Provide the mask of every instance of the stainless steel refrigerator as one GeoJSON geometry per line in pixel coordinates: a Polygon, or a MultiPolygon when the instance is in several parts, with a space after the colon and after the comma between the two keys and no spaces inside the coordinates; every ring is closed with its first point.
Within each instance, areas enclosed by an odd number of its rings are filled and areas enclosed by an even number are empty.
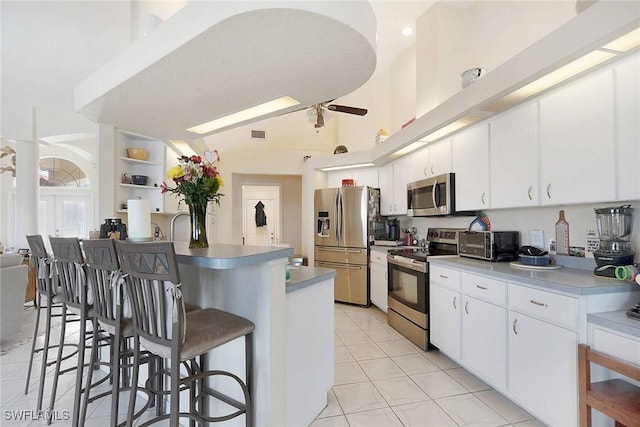
{"type": "Polygon", "coordinates": [[[370,305],[368,256],[370,243],[374,241],[374,233],[381,223],[379,206],[380,194],[379,189],[365,187],[347,187],[315,190],[314,209],[316,221],[315,240],[315,266],[336,269],[334,296],[335,301],[363,305],[370,305]]]}

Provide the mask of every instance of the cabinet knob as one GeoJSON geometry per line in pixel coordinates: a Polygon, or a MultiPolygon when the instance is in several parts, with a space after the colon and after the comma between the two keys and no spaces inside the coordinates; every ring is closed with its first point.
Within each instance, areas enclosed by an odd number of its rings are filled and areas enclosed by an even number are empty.
{"type": "Polygon", "coordinates": [[[518,318],[514,319],[512,326],[513,331],[516,336],[518,334],[517,329],[517,319],[518,318]]]}

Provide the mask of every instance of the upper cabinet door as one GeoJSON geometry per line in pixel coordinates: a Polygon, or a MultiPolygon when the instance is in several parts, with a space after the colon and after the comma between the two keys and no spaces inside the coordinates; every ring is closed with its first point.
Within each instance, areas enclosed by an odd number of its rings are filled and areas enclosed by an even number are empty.
{"type": "Polygon", "coordinates": [[[428,146],[430,155],[429,159],[430,163],[427,176],[431,177],[441,175],[452,171],[451,139],[444,139],[428,146]]]}
{"type": "Polygon", "coordinates": [[[399,215],[407,215],[407,184],[411,181],[410,177],[411,159],[409,156],[404,156],[397,159],[393,162],[394,168],[393,167],[394,191],[394,214],[399,215]]]}
{"type": "Polygon", "coordinates": [[[380,200],[380,207],[381,215],[386,216],[395,214],[394,209],[394,191],[393,180],[394,162],[387,163],[379,168],[380,200]]]}
{"type": "Polygon", "coordinates": [[[640,154],[640,80],[640,54],[637,53],[619,62],[614,68],[616,95],[616,107],[617,119],[615,124],[617,133],[618,143],[618,200],[635,200],[640,199],[640,154]]]}
{"type": "Polygon", "coordinates": [[[508,111],[494,118],[490,123],[490,143],[491,165],[490,172],[491,194],[491,208],[523,207],[539,205],[538,166],[538,103],[530,103],[516,109],[508,111]]]}
{"type": "Polygon", "coordinates": [[[614,139],[614,96],[613,73],[610,68],[590,74],[566,85],[540,99],[541,204],[546,205],[565,203],[582,203],[611,201],[616,199],[614,157],[613,143],[614,139]]]}
{"type": "Polygon", "coordinates": [[[452,151],[452,164],[455,175],[456,210],[462,211],[486,209],[490,207],[489,198],[489,129],[488,123],[481,123],[468,128],[453,136],[451,141],[452,151]]]}
{"type": "Polygon", "coordinates": [[[430,149],[427,145],[426,147],[420,149],[409,155],[410,161],[411,163],[410,182],[418,181],[424,179],[428,177],[428,172],[430,164],[430,149]]]}

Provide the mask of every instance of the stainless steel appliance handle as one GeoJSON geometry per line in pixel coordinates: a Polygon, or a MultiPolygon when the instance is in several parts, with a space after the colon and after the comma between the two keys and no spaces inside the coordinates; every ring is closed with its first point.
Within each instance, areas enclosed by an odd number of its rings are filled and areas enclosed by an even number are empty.
{"type": "Polygon", "coordinates": [[[362,253],[362,250],[354,249],[342,248],[322,247],[317,247],[318,252],[319,251],[331,252],[348,253],[362,253]]]}
{"type": "Polygon", "coordinates": [[[534,300],[530,300],[530,304],[531,302],[532,304],[544,307],[548,307],[549,306],[545,303],[542,303],[534,300]]]}
{"type": "Polygon", "coordinates": [[[408,258],[400,256],[387,255],[387,259],[388,263],[394,265],[405,267],[417,271],[422,272],[426,272],[426,263],[408,258]]]}
{"type": "Polygon", "coordinates": [[[322,261],[318,261],[317,263],[319,266],[323,266],[333,268],[347,269],[354,270],[362,270],[363,266],[361,266],[346,264],[335,263],[322,261]]]}
{"type": "Polygon", "coordinates": [[[434,209],[438,209],[438,206],[436,200],[436,191],[438,191],[438,186],[437,177],[434,181],[432,195],[432,200],[434,208],[434,209]]]}
{"type": "Polygon", "coordinates": [[[339,191],[336,193],[335,204],[336,219],[335,236],[336,240],[340,245],[340,230],[342,217],[341,216],[341,212],[339,206],[340,197],[341,193],[339,191]]]}

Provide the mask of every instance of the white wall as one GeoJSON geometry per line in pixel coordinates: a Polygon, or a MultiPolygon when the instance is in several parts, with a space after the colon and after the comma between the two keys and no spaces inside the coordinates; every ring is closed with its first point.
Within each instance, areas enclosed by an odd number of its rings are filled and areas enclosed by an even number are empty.
{"type": "Polygon", "coordinates": [[[435,5],[418,18],[416,33],[416,86],[417,98],[416,105],[418,117],[424,114],[461,90],[459,75],[471,67],[484,67],[489,72],[567,21],[575,16],[575,3],[568,1],[535,2],[519,1],[480,1],[478,2],[443,2],[435,5]]]}

